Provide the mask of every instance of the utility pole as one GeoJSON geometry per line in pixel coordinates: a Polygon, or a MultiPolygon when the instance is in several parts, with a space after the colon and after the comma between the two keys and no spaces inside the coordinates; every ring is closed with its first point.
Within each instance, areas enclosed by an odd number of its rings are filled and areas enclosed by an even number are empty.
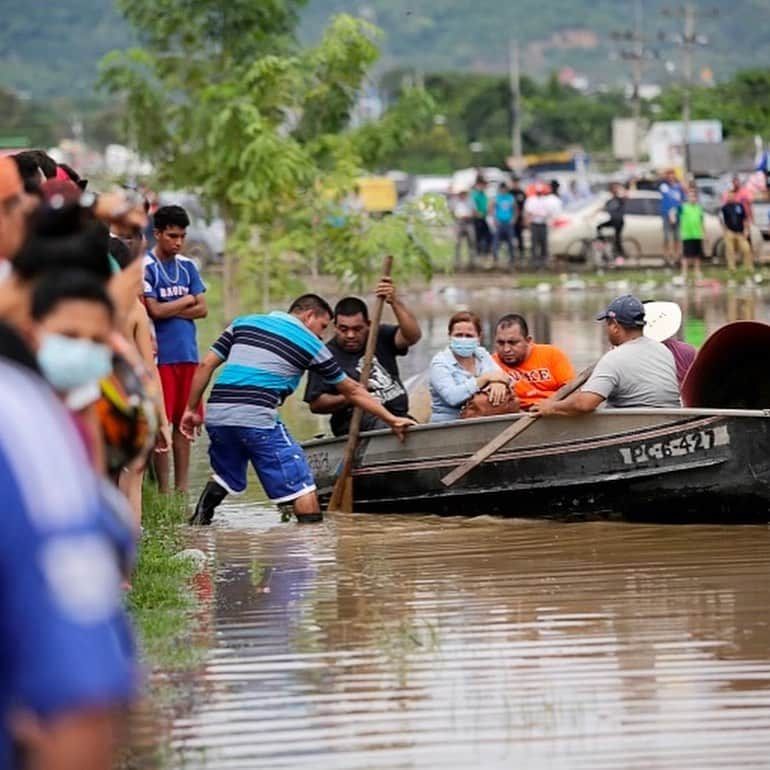
{"type": "Polygon", "coordinates": [[[632,119],[634,132],[632,156],[632,162],[636,166],[639,160],[639,147],[641,135],[641,94],[642,66],[644,61],[655,58],[655,52],[645,47],[646,40],[642,33],[643,27],[643,9],[642,0],[634,0],[634,24],[633,29],[612,32],[612,40],[630,43],[629,48],[621,50],[619,54],[620,58],[631,62],[632,74],[632,119]]]}
{"type": "Polygon", "coordinates": [[[682,44],[684,88],[683,92],[682,115],[684,151],[684,173],[688,175],[691,167],[690,158],[691,93],[692,83],[693,48],[695,41],[695,13],[694,6],[688,2],[684,7],[684,32],[682,44]]]}
{"type": "Polygon", "coordinates": [[[522,165],[521,106],[520,79],[520,56],[518,40],[511,39],[509,45],[510,86],[511,92],[511,137],[514,172],[520,173],[522,165]]]}
{"type": "Polygon", "coordinates": [[[640,131],[641,105],[641,67],[644,51],[642,40],[642,0],[635,0],[634,5],[635,16],[634,35],[633,82],[633,110],[634,132],[633,161],[635,168],[638,162],[640,131]]]}
{"type": "Polygon", "coordinates": [[[661,9],[664,16],[683,18],[683,32],[670,38],[664,35],[660,36],[662,40],[670,39],[681,47],[682,53],[682,114],[683,136],[683,159],[685,175],[691,171],[690,153],[691,107],[691,92],[693,84],[693,56],[696,46],[707,46],[709,42],[707,37],[696,34],[696,21],[698,16],[716,16],[720,13],[718,8],[704,9],[698,9],[694,3],[689,2],[676,9],[661,9]]]}

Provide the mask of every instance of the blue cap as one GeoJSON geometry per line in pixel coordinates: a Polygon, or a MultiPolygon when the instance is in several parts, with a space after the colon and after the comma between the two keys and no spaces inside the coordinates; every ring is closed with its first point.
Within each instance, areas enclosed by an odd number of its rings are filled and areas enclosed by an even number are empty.
{"type": "Polygon", "coordinates": [[[606,309],[596,316],[597,321],[608,319],[614,320],[623,327],[635,327],[642,328],[645,323],[645,312],[644,307],[640,300],[630,294],[615,298],[606,309]]]}

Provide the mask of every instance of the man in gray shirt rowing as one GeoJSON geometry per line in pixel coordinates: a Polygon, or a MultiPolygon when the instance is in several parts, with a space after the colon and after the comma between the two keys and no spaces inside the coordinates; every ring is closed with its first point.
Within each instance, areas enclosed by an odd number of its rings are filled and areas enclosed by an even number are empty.
{"type": "Polygon", "coordinates": [[[606,322],[608,340],[614,347],[600,359],[590,377],[582,388],[561,401],[546,400],[532,407],[530,414],[571,416],[591,412],[605,402],[607,407],[620,408],[640,407],[679,408],[681,404],[674,359],[672,354],[663,344],[644,336],[645,314],[644,305],[635,297],[629,294],[616,298],[596,319],[606,322]]]}

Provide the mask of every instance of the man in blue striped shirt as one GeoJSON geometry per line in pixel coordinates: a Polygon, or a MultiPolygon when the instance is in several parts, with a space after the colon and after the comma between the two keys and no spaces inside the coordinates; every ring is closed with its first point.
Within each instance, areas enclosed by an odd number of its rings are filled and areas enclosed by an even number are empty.
{"type": "Polygon", "coordinates": [[[209,397],[206,413],[206,427],[210,439],[209,454],[213,475],[202,492],[190,524],[210,524],[217,506],[227,494],[239,494],[245,491],[247,465],[251,462],[269,498],[277,504],[292,503],[298,521],[308,523],[322,520],[313,476],[301,448],[279,419],[277,409],[297,387],[304,372],[310,369],[353,403],[385,422],[400,438],[413,420],[391,414],[358,382],[346,376],[321,338],[332,318],[332,309],[322,298],[314,294],[306,294],[294,301],[287,313],[278,311],[265,315],[251,315],[238,318],[225,330],[203,359],[193,379],[188,405],[181,423],[183,433],[191,439],[200,428],[201,420],[197,412],[200,400],[215,370],[224,364],[209,397]]]}

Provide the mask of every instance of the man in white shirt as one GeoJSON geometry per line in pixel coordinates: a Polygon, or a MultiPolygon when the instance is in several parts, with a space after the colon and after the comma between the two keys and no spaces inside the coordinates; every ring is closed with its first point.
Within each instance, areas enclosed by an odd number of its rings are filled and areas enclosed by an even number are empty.
{"type": "Polygon", "coordinates": [[[548,220],[560,210],[561,205],[559,199],[552,194],[548,185],[539,184],[536,189],[536,194],[527,198],[524,208],[525,222],[530,229],[532,257],[532,265],[537,269],[544,267],[549,257],[548,246],[548,220]]]}

